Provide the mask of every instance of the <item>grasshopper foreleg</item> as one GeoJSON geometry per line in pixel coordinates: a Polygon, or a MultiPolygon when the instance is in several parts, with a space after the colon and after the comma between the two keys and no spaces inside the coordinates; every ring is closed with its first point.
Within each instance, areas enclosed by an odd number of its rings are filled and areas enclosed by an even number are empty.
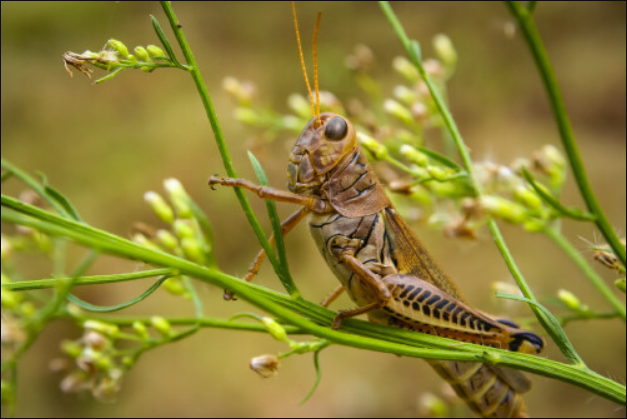
{"type": "Polygon", "coordinates": [[[209,178],[208,183],[210,187],[218,185],[243,188],[255,193],[261,198],[273,200],[279,202],[291,203],[303,206],[317,213],[323,213],[328,212],[329,208],[327,203],[318,196],[305,196],[286,191],[281,190],[267,186],[258,185],[244,179],[224,178],[214,175],[209,178]]]}

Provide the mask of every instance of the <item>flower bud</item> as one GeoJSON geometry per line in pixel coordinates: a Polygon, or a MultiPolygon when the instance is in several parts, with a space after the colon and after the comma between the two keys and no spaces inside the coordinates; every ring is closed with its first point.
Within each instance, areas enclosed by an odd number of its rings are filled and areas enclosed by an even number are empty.
{"type": "Polygon", "coordinates": [[[262,377],[265,378],[269,378],[277,374],[279,366],[279,359],[274,355],[263,355],[253,358],[250,363],[250,368],[262,377]]]}
{"type": "Polygon", "coordinates": [[[583,306],[578,298],[571,292],[567,290],[559,289],[557,295],[558,299],[568,308],[573,311],[581,311],[585,309],[585,306],[583,306]]]}
{"type": "Polygon", "coordinates": [[[311,116],[311,105],[309,101],[305,99],[305,97],[299,94],[291,94],[288,98],[288,107],[298,116],[304,119],[310,120],[311,116]]]}
{"type": "Polygon", "coordinates": [[[437,34],[433,40],[433,44],[436,55],[445,66],[450,67],[455,67],[458,59],[458,56],[452,42],[448,36],[443,34],[437,34]]]}
{"type": "Polygon", "coordinates": [[[498,217],[515,224],[519,224],[528,220],[528,215],[526,210],[520,205],[498,196],[481,196],[479,203],[481,208],[492,216],[498,217]]]}
{"type": "Polygon", "coordinates": [[[446,180],[451,176],[455,174],[455,171],[452,169],[445,169],[435,166],[429,166],[428,168],[427,166],[427,171],[432,178],[439,181],[442,181],[446,180]]]}
{"type": "Polygon", "coordinates": [[[421,167],[427,167],[428,163],[428,159],[426,155],[420,151],[413,147],[407,144],[403,144],[400,149],[400,153],[407,159],[413,163],[421,167]]]}
{"type": "Polygon", "coordinates": [[[164,222],[170,224],[174,221],[174,214],[172,209],[166,202],[158,193],[151,191],[144,193],[144,199],[151,207],[157,216],[164,222]]]}
{"type": "Polygon", "coordinates": [[[361,145],[373,154],[376,159],[383,159],[387,156],[388,152],[385,146],[366,134],[358,130],[357,134],[357,138],[360,145],[361,145]]]}
{"type": "Polygon", "coordinates": [[[152,316],[150,319],[151,324],[155,329],[156,330],[164,336],[170,336],[172,332],[170,323],[164,318],[160,316],[152,316]]]}
{"type": "MultiPolygon", "coordinates": [[[[3,261],[10,255],[12,251],[12,247],[11,243],[7,237],[3,234],[0,236],[1,240],[1,245],[0,249],[1,259],[3,261]]],[[[4,278],[4,273],[3,276],[4,278]]]]}
{"type": "Polygon", "coordinates": [[[397,57],[393,59],[392,65],[395,70],[409,81],[413,83],[417,82],[419,78],[419,74],[417,70],[411,62],[407,58],[403,57],[397,57]]]}
{"type": "Polygon", "coordinates": [[[135,321],[134,323],[133,321],[132,327],[136,334],[141,338],[145,340],[149,339],[151,337],[150,336],[147,329],[145,324],[144,323],[139,321],[135,321]]]}
{"type": "Polygon", "coordinates": [[[167,58],[163,50],[157,46],[155,45],[148,45],[146,48],[149,55],[153,58],[158,60],[161,59],[165,59],[167,58]]]}
{"type": "Polygon", "coordinates": [[[117,53],[117,55],[123,58],[128,58],[129,54],[127,47],[120,41],[113,39],[108,39],[107,44],[111,49],[117,53]]]}
{"type": "Polygon", "coordinates": [[[615,281],[615,286],[624,293],[626,292],[626,279],[624,278],[620,278],[615,281]]]}
{"type": "Polygon", "coordinates": [[[137,58],[142,61],[146,62],[150,62],[152,61],[149,55],[147,50],[142,46],[139,46],[135,47],[134,52],[137,58]]]}
{"type": "Polygon", "coordinates": [[[64,340],[61,344],[61,350],[66,354],[72,358],[78,358],[81,354],[83,349],[81,345],[75,341],[68,340],[64,340]]]}
{"type": "Polygon", "coordinates": [[[418,408],[421,417],[442,418],[449,417],[448,413],[448,408],[446,404],[442,399],[431,393],[423,393],[418,400],[418,408]]]}
{"type": "Polygon", "coordinates": [[[386,99],[383,104],[385,112],[394,117],[398,119],[402,122],[408,125],[412,125],[414,122],[414,120],[410,110],[398,102],[394,100],[390,99],[386,99]]]}
{"type": "Polygon", "coordinates": [[[188,220],[176,220],[173,225],[174,232],[179,239],[188,238],[195,238],[195,233],[194,229],[191,224],[188,220]]]}
{"type": "Polygon", "coordinates": [[[191,237],[185,237],[181,239],[181,248],[186,257],[190,260],[199,264],[205,264],[205,257],[203,248],[199,242],[195,238],[191,237]]]}
{"type": "Polygon", "coordinates": [[[162,286],[165,290],[171,294],[177,296],[186,295],[188,291],[182,282],[180,277],[172,277],[165,280],[162,286]]]}
{"type": "Polygon", "coordinates": [[[410,106],[415,103],[418,99],[417,93],[411,89],[404,85],[397,85],[393,90],[393,96],[405,105],[410,106]]]}
{"type": "Polygon", "coordinates": [[[172,203],[176,213],[179,218],[189,219],[193,218],[193,212],[190,205],[190,199],[187,193],[183,187],[180,181],[174,178],[169,178],[164,181],[164,186],[169,195],[170,200],[172,203]]]}
{"type": "Polygon", "coordinates": [[[100,333],[93,331],[88,331],[83,337],[83,342],[88,346],[93,349],[97,351],[102,351],[109,342],[107,338],[100,333]]]}
{"type": "Polygon", "coordinates": [[[543,208],[542,201],[537,194],[532,190],[525,186],[520,186],[514,189],[513,195],[516,201],[520,203],[526,207],[534,213],[543,213],[543,208]]]}
{"type": "Polygon", "coordinates": [[[172,251],[176,250],[178,247],[178,241],[174,235],[170,231],[161,229],[156,232],[156,237],[160,244],[165,248],[172,251]]]}
{"type": "Polygon", "coordinates": [[[161,249],[154,243],[147,238],[144,234],[140,233],[134,233],[131,238],[134,242],[139,244],[147,248],[161,251],[161,249]]]}
{"type": "Polygon", "coordinates": [[[247,107],[239,107],[234,110],[234,118],[239,121],[245,124],[252,126],[263,126],[263,121],[258,111],[247,107]]]}
{"type": "Polygon", "coordinates": [[[119,335],[119,329],[117,325],[111,324],[96,320],[88,320],[83,323],[83,328],[86,330],[98,332],[110,337],[115,338],[119,335]]]}
{"type": "Polygon", "coordinates": [[[286,330],[285,331],[284,327],[274,320],[268,317],[263,317],[262,322],[266,329],[276,340],[286,342],[288,341],[286,330]]]}

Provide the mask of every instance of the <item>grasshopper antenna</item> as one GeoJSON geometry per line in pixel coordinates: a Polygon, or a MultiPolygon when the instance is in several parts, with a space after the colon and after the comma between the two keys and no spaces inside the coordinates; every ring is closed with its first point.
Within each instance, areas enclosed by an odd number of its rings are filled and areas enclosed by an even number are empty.
{"type": "Polygon", "coordinates": [[[313,54],[314,76],[314,81],[316,97],[316,115],[318,123],[320,123],[320,99],[318,77],[318,71],[317,48],[317,38],[321,20],[322,15],[322,11],[319,11],[317,17],[314,33],[313,40],[313,54]]]}
{"type": "MultiPolygon", "coordinates": [[[[309,80],[305,63],[304,58],[298,25],[297,17],[296,12],[295,3],[296,2],[292,1],[292,9],[294,21],[296,36],[300,55],[301,65],[310,99],[311,106],[312,112],[312,116],[316,117],[316,121],[315,124],[316,126],[320,124],[319,113],[319,99],[318,102],[318,113],[316,113],[316,107],[309,80]]],[[[315,72],[315,77],[317,99],[319,95],[317,87],[317,72],[315,72]]],[[[314,39],[314,56],[316,58],[315,46],[315,40],[317,36],[317,24],[314,39]]],[[[314,58],[314,66],[317,66],[316,59],[314,58]]],[[[320,18],[320,14],[319,13],[318,22],[320,18]]]]}

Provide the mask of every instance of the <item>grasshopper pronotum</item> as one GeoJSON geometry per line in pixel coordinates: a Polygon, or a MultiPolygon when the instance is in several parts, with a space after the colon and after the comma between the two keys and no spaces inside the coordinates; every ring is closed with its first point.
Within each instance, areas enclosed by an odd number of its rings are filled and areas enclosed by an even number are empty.
{"type": "MultiPolygon", "coordinates": [[[[308,215],[311,233],[323,257],[342,285],[322,302],[326,307],[345,290],[357,305],[354,309],[339,311],[333,323],[334,328],[339,328],[343,319],[366,313],[371,321],[493,347],[535,354],[543,349],[544,341],[534,333],[523,330],[509,320],[495,318],[469,306],[465,301],[456,285],[431,257],[422,243],[397,213],[357,143],[355,129],[347,118],[333,113],[319,113],[319,101],[314,101],[305,68],[295,12],[293,8],[299,51],[311,102],[313,116],[300,135],[290,154],[288,166],[288,192],[254,184],[241,179],[210,177],[209,184],[246,188],[262,198],[301,205],[301,209],[283,222],[283,234],[288,232],[308,215]]],[[[530,381],[519,372],[479,363],[444,361],[429,361],[433,368],[452,385],[456,392],[478,414],[485,417],[527,417],[526,407],[521,394],[530,389],[530,381]]],[[[252,280],[265,255],[262,250],[245,279],[252,280]]],[[[318,93],[314,34],[314,71],[316,98],[318,93]]]]}

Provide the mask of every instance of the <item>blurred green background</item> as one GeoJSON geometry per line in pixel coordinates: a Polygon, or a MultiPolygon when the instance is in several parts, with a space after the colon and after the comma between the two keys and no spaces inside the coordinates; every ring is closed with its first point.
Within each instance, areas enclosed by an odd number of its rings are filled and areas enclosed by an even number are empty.
{"type": "MultiPolygon", "coordinates": [[[[60,57],[66,51],[100,50],[110,36],[132,46],[157,43],[148,15],[155,14],[165,27],[166,20],[157,2],[2,2],[2,156],[32,173],[43,171],[52,184],[69,196],[89,224],[129,237],[134,220],[160,224],[141,199],[145,190],[162,190],[163,179],[178,177],[215,224],[218,262],[226,272],[243,276],[258,247],[231,190],[209,191],[205,181],[212,173],[225,173],[192,80],[181,71],[127,72],[97,87],[78,72],[70,79],[60,57]]],[[[50,417],[328,416],[409,417],[421,415],[419,399],[426,392],[442,393],[443,383],[424,362],[334,346],[321,353],[323,377],[319,389],[307,404],[298,406],[315,378],[310,354],[283,361],[279,376],[264,381],[248,369],[251,357],[286,350],[269,336],[207,329],[188,340],[148,353],[128,375],[116,403],[106,404],[60,393],[59,376],[49,371],[49,361],[60,356],[59,340],[81,335],[76,327],[58,321],[42,335],[24,361],[19,376],[19,416],[50,417]]],[[[546,143],[559,144],[555,124],[531,58],[519,36],[506,36],[511,19],[503,4],[493,2],[424,2],[392,4],[411,36],[421,41],[425,55],[432,55],[431,40],[436,33],[448,33],[460,56],[456,74],[448,85],[451,108],[476,161],[488,159],[507,164],[517,156],[527,156],[546,143]]],[[[622,234],[625,230],[625,2],[539,2],[536,12],[537,23],[551,57],[592,184],[613,225],[622,234]]],[[[262,102],[285,112],[288,93],[304,91],[288,3],[227,3],[178,3],[174,4],[207,82],[239,175],[254,179],[246,154],[253,132],[232,119],[233,104],[220,87],[226,75],[256,82],[262,102]]],[[[319,38],[320,83],[343,101],[361,94],[343,59],[358,42],[370,46],[378,60],[374,75],[388,95],[400,78],[391,70],[390,61],[403,51],[376,3],[302,3],[297,4],[306,50],[317,10],[325,11],[319,38]]],[[[474,243],[445,238],[441,232],[417,226],[425,242],[475,306],[491,313],[504,313],[513,318],[531,315],[521,304],[505,304],[491,298],[490,283],[511,279],[487,231],[474,243]]],[[[568,259],[541,235],[521,234],[521,228],[504,225],[504,234],[531,287],[540,295],[554,295],[559,288],[568,288],[593,308],[603,311],[609,307],[568,259]]],[[[534,388],[527,397],[531,415],[540,417],[625,417],[625,409],[564,383],[533,376],[534,388]]],[[[571,323],[567,330],[579,352],[594,370],[625,382],[625,326],[618,320],[571,323]]],[[[292,272],[307,299],[318,301],[337,284],[324,265],[303,225],[287,238],[292,272]]],[[[283,138],[254,150],[274,186],[284,186],[287,151],[294,138],[283,138]]],[[[143,292],[148,282],[82,288],[80,295],[96,304],[115,304],[143,292]]],[[[135,314],[190,315],[190,303],[161,291],[128,311],[135,314]]],[[[225,303],[220,289],[202,287],[207,314],[218,317],[255,309],[243,302],[225,303]]],[[[565,221],[565,234],[590,259],[586,242],[599,238],[592,225],[565,221]]],[[[94,275],[140,269],[133,263],[103,256],[91,271],[94,275]]],[[[25,278],[50,277],[50,265],[23,262],[25,278]]],[[[276,289],[281,286],[265,264],[257,282],[276,289]]],[[[563,194],[564,203],[582,205],[571,178],[563,194]]],[[[250,199],[266,225],[263,201],[250,199]]],[[[21,186],[9,181],[2,192],[16,194],[21,186]]],[[[562,359],[552,344],[545,356],[562,359]]],[[[294,208],[280,205],[281,215],[288,215],[294,208]]],[[[344,297],[333,308],[351,306],[344,297]]],[[[610,282],[613,272],[597,267],[610,282]]]]}

